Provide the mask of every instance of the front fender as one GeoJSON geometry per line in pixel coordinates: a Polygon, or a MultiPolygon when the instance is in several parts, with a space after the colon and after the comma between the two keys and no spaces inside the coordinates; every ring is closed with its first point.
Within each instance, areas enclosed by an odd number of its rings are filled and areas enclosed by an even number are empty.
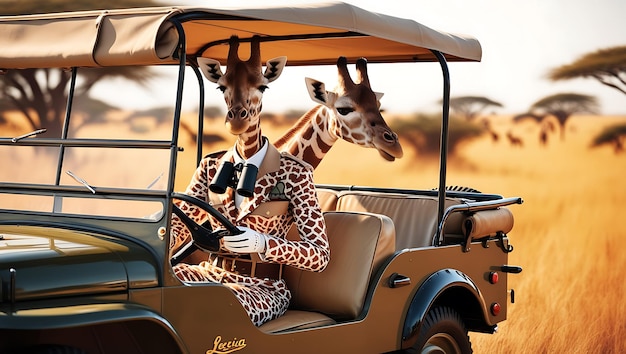
{"type": "Polygon", "coordinates": [[[484,308],[484,300],[477,287],[471,279],[462,272],[454,269],[444,269],[436,272],[429,276],[419,287],[412,300],[403,325],[402,340],[405,342],[414,340],[421,327],[423,321],[426,315],[438,298],[449,289],[454,288],[462,288],[474,296],[475,300],[484,308]]]}
{"type": "Polygon", "coordinates": [[[186,352],[184,343],[177,332],[169,322],[156,312],[144,306],[130,303],[95,303],[91,304],[70,305],[41,308],[17,309],[0,312],[0,330],[16,334],[23,332],[58,333],[64,331],[70,333],[88,327],[96,327],[104,325],[113,326],[118,325],[130,328],[148,327],[153,329],[153,335],[157,335],[154,331],[158,328],[159,334],[167,335],[170,341],[174,343],[182,352],[186,352]],[[128,327],[129,323],[134,326],[128,327]]]}

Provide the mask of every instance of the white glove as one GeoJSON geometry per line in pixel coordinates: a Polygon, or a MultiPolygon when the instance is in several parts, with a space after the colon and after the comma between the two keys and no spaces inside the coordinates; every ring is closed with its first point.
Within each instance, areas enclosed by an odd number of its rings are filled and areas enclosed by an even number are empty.
{"type": "Polygon", "coordinates": [[[223,237],[223,246],[229,251],[235,253],[264,253],[266,248],[266,239],[265,235],[246,227],[238,227],[243,233],[236,235],[228,235],[223,237]]]}

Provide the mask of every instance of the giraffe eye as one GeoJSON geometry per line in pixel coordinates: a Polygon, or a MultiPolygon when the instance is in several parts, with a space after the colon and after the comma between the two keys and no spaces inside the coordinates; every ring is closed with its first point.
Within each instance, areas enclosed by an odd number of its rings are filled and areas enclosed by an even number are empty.
{"type": "Polygon", "coordinates": [[[349,107],[339,107],[338,106],[337,111],[339,114],[344,116],[349,114],[350,113],[354,112],[354,109],[349,107]]]}
{"type": "Polygon", "coordinates": [[[226,90],[226,86],[222,85],[218,86],[217,89],[219,89],[223,94],[226,90]]]}
{"type": "Polygon", "coordinates": [[[265,85],[262,85],[258,87],[258,90],[262,93],[264,93],[269,87],[265,85]]]}

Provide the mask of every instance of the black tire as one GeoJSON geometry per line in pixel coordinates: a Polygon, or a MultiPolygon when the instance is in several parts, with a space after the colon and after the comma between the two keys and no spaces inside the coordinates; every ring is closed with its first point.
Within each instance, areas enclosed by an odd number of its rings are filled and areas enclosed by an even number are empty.
{"type": "Polygon", "coordinates": [[[429,311],[426,316],[417,341],[413,348],[415,353],[428,354],[469,354],[473,352],[467,330],[462,319],[458,313],[452,308],[443,306],[434,308],[429,311]]]}

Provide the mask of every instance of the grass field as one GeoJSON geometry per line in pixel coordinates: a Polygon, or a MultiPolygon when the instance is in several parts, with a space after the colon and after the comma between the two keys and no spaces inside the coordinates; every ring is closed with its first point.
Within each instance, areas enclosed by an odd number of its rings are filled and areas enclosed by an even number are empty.
{"type": "MultiPolygon", "coordinates": [[[[509,117],[493,117],[493,128],[500,133],[501,139],[495,143],[486,137],[465,144],[449,164],[447,184],[469,186],[487,193],[497,193],[508,197],[521,196],[525,204],[510,207],[515,216],[515,227],[509,235],[511,243],[515,248],[509,259],[511,264],[523,266],[524,272],[509,276],[509,287],[515,289],[516,303],[509,306],[508,320],[502,322],[496,335],[470,334],[475,353],[625,353],[626,348],[626,229],[620,224],[625,221],[626,191],[626,153],[616,155],[610,147],[588,149],[592,137],[606,125],[619,121],[626,121],[626,117],[571,117],[564,141],[552,134],[547,146],[540,146],[537,127],[529,123],[512,126],[509,117]],[[513,147],[504,137],[504,133],[512,129],[524,140],[524,147],[513,147]]],[[[406,151],[403,158],[392,163],[384,161],[374,150],[365,150],[339,141],[315,172],[316,182],[427,189],[438,186],[438,162],[422,157],[414,151],[406,151]]],[[[194,169],[195,157],[192,148],[181,155],[176,190],[183,190],[194,169]]],[[[271,139],[277,137],[286,127],[278,129],[267,126],[264,131],[271,139]]],[[[234,140],[206,147],[208,151],[229,147],[234,140]]],[[[221,122],[214,122],[215,128],[222,129],[221,122]]]]}

